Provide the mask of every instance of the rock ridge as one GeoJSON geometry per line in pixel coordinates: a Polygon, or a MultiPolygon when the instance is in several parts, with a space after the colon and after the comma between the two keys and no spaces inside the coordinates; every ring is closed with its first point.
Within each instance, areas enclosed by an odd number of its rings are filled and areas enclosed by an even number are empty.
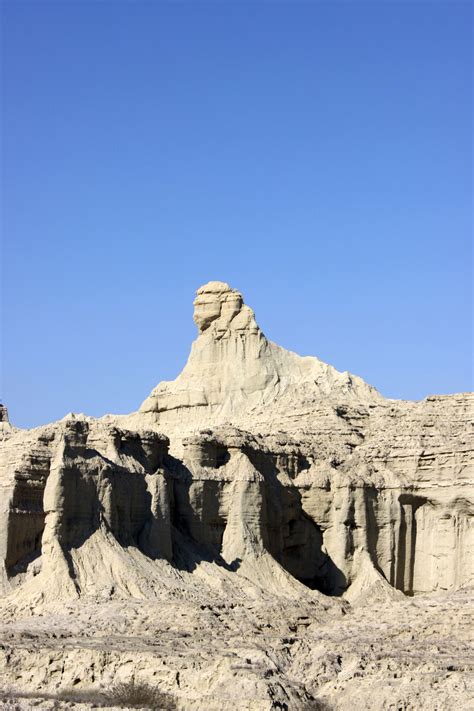
{"type": "Polygon", "coordinates": [[[267,340],[240,293],[223,282],[212,281],[197,290],[193,317],[199,332],[186,365],[176,381],[160,383],[136,414],[98,419],[72,415],[57,423],[23,433],[3,423],[5,440],[1,481],[5,504],[1,527],[4,590],[22,583],[32,559],[40,559],[50,571],[57,563],[78,589],[78,576],[72,552],[92,537],[115,538],[123,547],[135,546],[147,559],[187,560],[183,536],[206,551],[210,559],[229,565],[263,555],[286,576],[310,588],[333,595],[350,594],[351,586],[370,569],[391,587],[407,594],[454,588],[473,582],[473,442],[469,427],[473,404],[472,395],[432,396],[419,403],[387,400],[354,374],[341,373],[314,357],[301,357],[267,340]]]}
{"type": "Polygon", "coordinates": [[[33,647],[23,655],[23,641],[0,657],[4,677],[36,689],[76,684],[65,671],[73,656],[88,673],[76,683],[108,683],[114,674],[139,676],[149,670],[189,708],[225,710],[237,687],[244,709],[307,708],[321,692],[348,710],[356,697],[365,709],[393,708],[394,676],[411,674],[424,680],[398,692],[397,708],[462,708],[465,661],[459,673],[451,657],[469,659],[464,646],[450,642],[449,665],[429,652],[433,643],[428,610],[432,605],[459,630],[474,579],[474,481],[473,394],[432,395],[419,402],[388,400],[355,374],[341,373],[317,358],[289,352],[267,339],[240,293],[223,282],[212,281],[198,289],[194,303],[194,319],[198,332],[183,372],[173,381],[159,383],[136,413],[99,418],[71,414],[57,422],[27,431],[10,425],[4,406],[0,407],[0,618],[17,638],[16,620],[30,619],[35,626],[45,613],[54,623],[66,608],[82,626],[80,651],[58,650],[52,667],[37,677],[29,671],[45,652],[33,647]],[[212,660],[192,641],[219,625],[219,639],[231,645],[212,660]],[[113,628],[117,647],[113,656],[99,639],[90,658],[90,621],[101,617],[105,637],[113,628]],[[407,656],[406,615],[414,626],[426,595],[423,632],[417,632],[417,660],[407,656]],[[398,610],[396,655],[385,670],[386,645],[393,645],[395,632],[379,627],[392,610],[398,610]],[[375,657],[363,616],[368,614],[383,643],[383,656],[375,657]],[[118,632],[127,629],[144,647],[131,662],[131,641],[118,632]],[[358,631],[362,656],[343,621],[347,618],[358,631]],[[171,639],[165,662],[172,658],[169,671],[156,648],[171,639]],[[159,619],[162,626],[151,641],[142,634],[159,619]],[[339,631],[322,639],[324,625],[339,631]],[[340,649],[351,650],[343,663],[340,649]],[[376,680],[379,690],[373,700],[371,694],[376,680]],[[238,665],[226,661],[235,654],[238,665]]]}

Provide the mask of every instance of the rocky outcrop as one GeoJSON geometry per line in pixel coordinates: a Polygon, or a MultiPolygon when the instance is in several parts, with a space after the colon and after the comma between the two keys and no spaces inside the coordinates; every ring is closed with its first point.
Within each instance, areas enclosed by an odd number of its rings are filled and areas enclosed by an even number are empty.
{"type": "Polygon", "coordinates": [[[348,373],[340,373],[315,357],[303,357],[282,348],[268,340],[257,325],[253,311],[243,303],[242,295],[223,282],[211,282],[198,290],[194,305],[194,319],[199,331],[199,336],[192,346],[191,353],[183,371],[174,382],[161,382],[140,407],[140,414],[146,418],[146,422],[165,431],[181,433],[212,425],[231,423],[253,430],[263,416],[267,420],[277,402],[288,416],[294,406],[303,408],[327,398],[335,397],[347,401],[380,402],[382,398],[377,391],[359,378],[348,373]]]}
{"type": "MultiPolygon", "coordinates": [[[[471,394],[431,397],[417,403],[385,400],[376,390],[351,374],[339,372],[315,358],[298,356],[269,342],[257,325],[253,312],[243,302],[242,295],[221,282],[212,282],[198,290],[194,306],[199,334],[184,370],[174,382],[159,384],[139,410],[150,426],[162,427],[170,436],[172,449],[183,456],[183,438],[203,425],[219,428],[228,423],[259,436],[252,447],[243,447],[257,469],[265,471],[265,489],[272,478],[289,499],[296,501],[304,523],[281,518],[282,498],[267,497],[273,555],[302,581],[333,593],[347,589],[358,576],[357,551],[364,551],[373,568],[392,586],[408,594],[457,587],[473,580],[473,440],[470,428],[474,403],[471,394]],[[287,525],[299,532],[300,551],[291,538],[290,553],[276,547],[274,530],[279,538],[287,525]],[[318,578],[315,571],[322,565],[331,570],[318,578]],[[319,550],[327,551],[324,565],[319,550]]],[[[221,465],[219,477],[225,477],[226,467],[221,465]]]]}
{"type": "Polygon", "coordinates": [[[26,435],[16,431],[4,444],[1,475],[3,510],[1,541],[5,588],[21,583],[31,567],[35,576],[40,568],[52,589],[57,581],[62,592],[80,592],[71,551],[78,549],[99,530],[113,537],[122,546],[136,546],[151,558],[171,558],[170,517],[164,461],[170,440],[155,432],[132,432],[87,418],[71,416],[59,423],[34,430],[26,435]]]}
{"type": "MultiPolygon", "coordinates": [[[[132,547],[152,561],[158,558],[192,568],[197,554],[237,572],[246,561],[264,554],[275,571],[329,595],[347,594],[376,580],[407,594],[462,587],[473,580],[474,543],[472,441],[469,430],[472,401],[471,395],[430,397],[419,403],[388,401],[358,377],[339,372],[317,359],[288,352],[267,340],[239,293],[223,282],[211,282],[197,291],[194,318],[199,334],[183,372],[174,382],[159,384],[137,413],[124,417],[90,418],[71,416],[61,422],[24,433],[7,425],[1,479],[3,508],[0,539],[5,589],[22,582],[30,569],[63,580],[60,594],[81,594],[81,583],[88,590],[87,570],[94,568],[76,560],[78,551],[88,539],[116,542],[127,551],[132,547]]],[[[111,571],[106,577],[111,586],[125,588],[111,571]]],[[[258,565],[251,574],[259,578],[258,565]]]]}
{"type": "Polygon", "coordinates": [[[393,676],[412,674],[426,679],[408,692],[398,691],[397,708],[434,708],[433,699],[443,698],[444,709],[459,705],[462,674],[470,666],[460,639],[466,590],[474,581],[473,395],[431,396],[420,402],[387,400],[357,376],[339,372],[322,361],[289,352],[266,339],[241,294],[222,282],[210,282],[196,292],[194,319],[199,332],[185,367],[175,381],[160,383],[136,413],[99,419],[71,414],[56,423],[24,432],[9,424],[5,408],[0,409],[1,458],[0,463],[0,617],[10,630],[11,620],[48,613],[49,625],[70,640],[69,648],[48,655],[48,668],[34,675],[45,650],[55,646],[49,626],[43,641],[26,645],[14,626],[15,648],[0,647],[0,665],[5,677],[31,688],[55,689],[65,684],[110,684],[113,678],[155,677],[184,704],[179,708],[227,709],[238,691],[242,709],[314,708],[318,694],[336,695],[341,708],[353,708],[353,698],[369,709],[393,708],[393,676]],[[446,647],[433,667],[429,613],[418,636],[416,661],[405,649],[405,613],[416,627],[418,600],[428,593],[456,631],[456,644],[445,627],[446,647]],[[373,637],[364,638],[365,618],[358,620],[358,610],[372,610],[373,637]],[[373,705],[368,690],[381,673],[387,681],[373,705]],[[211,653],[195,641],[214,633],[214,625],[221,625],[211,653]],[[396,630],[381,621],[397,609],[396,630]],[[384,669],[389,635],[393,658],[384,669]],[[90,648],[90,636],[100,628],[102,637],[90,648]],[[113,655],[105,644],[114,629],[113,655]],[[64,622],[63,608],[79,625],[64,622]],[[420,693],[431,688],[425,704],[420,693]],[[77,633],[84,638],[77,651],[77,633]],[[81,674],[69,673],[75,663],[81,674]]]}

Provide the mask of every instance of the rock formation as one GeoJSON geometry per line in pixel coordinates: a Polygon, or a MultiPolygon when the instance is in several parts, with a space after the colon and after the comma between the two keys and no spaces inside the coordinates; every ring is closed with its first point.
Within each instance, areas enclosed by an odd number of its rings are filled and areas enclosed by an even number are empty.
{"type": "MultiPolygon", "coordinates": [[[[472,395],[431,396],[420,402],[388,400],[357,376],[341,372],[313,357],[301,357],[267,340],[241,294],[222,282],[211,282],[197,290],[193,317],[199,332],[186,365],[175,381],[160,383],[135,414],[94,418],[71,415],[56,423],[24,432],[13,427],[1,407],[0,432],[3,438],[1,463],[0,578],[5,614],[61,604],[85,605],[84,600],[123,601],[181,600],[181,611],[188,609],[187,595],[204,606],[223,595],[231,605],[260,599],[304,612],[307,627],[368,604],[403,605],[408,595],[454,593],[474,583],[474,519],[472,395]]],[[[298,673],[301,685],[286,680],[281,696],[269,683],[257,692],[289,708],[302,708],[312,697],[298,673]]],[[[194,708],[227,708],[196,690],[194,708]]],[[[183,708],[191,708],[191,676],[183,708]]],[[[325,686],[318,676],[311,689],[319,690],[325,686]]],[[[256,708],[266,708],[261,696],[256,708]]]]}
{"type": "Polygon", "coordinates": [[[241,423],[253,430],[262,422],[275,421],[286,426],[288,418],[294,419],[299,431],[307,423],[308,417],[295,418],[294,408],[306,409],[328,399],[369,403],[383,401],[378,392],[359,378],[348,373],[341,373],[314,357],[303,357],[282,348],[268,340],[257,325],[253,311],[243,303],[242,295],[223,282],[211,282],[198,290],[194,305],[194,319],[200,334],[193,344],[187,364],[175,381],[160,383],[140,407],[140,414],[146,416],[146,421],[165,430],[182,432],[194,430],[198,427],[227,423],[241,423]]]}

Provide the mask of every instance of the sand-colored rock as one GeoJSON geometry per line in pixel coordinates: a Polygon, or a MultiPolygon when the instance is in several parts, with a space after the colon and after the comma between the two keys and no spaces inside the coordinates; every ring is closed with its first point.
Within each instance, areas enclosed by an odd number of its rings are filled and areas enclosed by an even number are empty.
{"type": "Polygon", "coordinates": [[[316,708],[316,696],[336,708],[411,709],[466,708],[472,688],[467,673],[474,666],[466,646],[466,603],[474,578],[473,395],[431,396],[420,402],[388,400],[357,376],[338,371],[314,357],[300,357],[267,340],[241,294],[222,282],[211,282],[198,290],[193,308],[198,333],[185,368],[175,381],[160,383],[135,414],[94,419],[78,414],[30,431],[17,430],[2,414],[0,553],[0,612],[4,634],[15,640],[0,660],[0,668],[11,689],[44,692],[71,686],[100,688],[118,678],[155,680],[175,697],[178,708],[227,709],[238,692],[241,708],[316,708]],[[419,624],[432,610],[436,634],[419,624]],[[39,633],[20,642],[21,637],[41,621],[39,633]],[[420,653],[410,657],[407,639],[420,653]],[[376,649],[385,638],[385,657],[376,649]],[[52,662],[43,662],[46,647],[52,662]]]}
{"type": "Polygon", "coordinates": [[[272,417],[273,406],[278,402],[286,415],[291,415],[292,406],[303,407],[329,397],[349,401],[378,402],[383,400],[377,391],[359,378],[348,373],[341,373],[314,357],[303,357],[282,348],[268,340],[257,325],[253,311],[243,303],[242,295],[223,282],[211,282],[198,290],[194,305],[194,317],[199,333],[184,369],[175,381],[160,383],[140,407],[140,414],[146,416],[147,422],[166,431],[182,433],[217,424],[232,423],[253,431],[260,420],[272,417]]]}

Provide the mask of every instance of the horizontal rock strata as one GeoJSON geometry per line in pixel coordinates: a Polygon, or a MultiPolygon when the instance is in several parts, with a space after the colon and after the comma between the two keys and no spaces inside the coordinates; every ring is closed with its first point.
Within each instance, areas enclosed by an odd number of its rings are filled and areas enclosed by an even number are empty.
{"type": "MultiPolygon", "coordinates": [[[[0,609],[22,611],[86,600],[110,604],[138,599],[151,604],[173,604],[174,614],[186,614],[192,599],[203,611],[212,596],[244,607],[259,599],[298,610],[303,623],[295,622],[295,630],[368,604],[401,605],[404,597],[466,590],[474,581],[473,395],[431,396],[420,402],[388,400],[357,376],[338,371],[314,357],[301,357],[267,340],[241,294],[222,282],[211,282],[197,291],[194,319],[199,332],[185,367],[175,381],[160,383],[135,413],[98,419],[73,414],[56,423],[23,432],[9,423],[5,407],[0,408],[1,459],[0,586],[3,596],[0,609]]],[[[310,691],[304,684],[304,660],[294,658],[294,686],[287,679],[283,697],[269,684],[257,681],[258,693],[296,709],[324,684],[315,678],[310,691]]],[[[198,692],[195,708],[211,708],[209,699],[198,692]]],[[[336,660],[334,670],[318,671],[331,679],[341,671],[336,660]]]]}

